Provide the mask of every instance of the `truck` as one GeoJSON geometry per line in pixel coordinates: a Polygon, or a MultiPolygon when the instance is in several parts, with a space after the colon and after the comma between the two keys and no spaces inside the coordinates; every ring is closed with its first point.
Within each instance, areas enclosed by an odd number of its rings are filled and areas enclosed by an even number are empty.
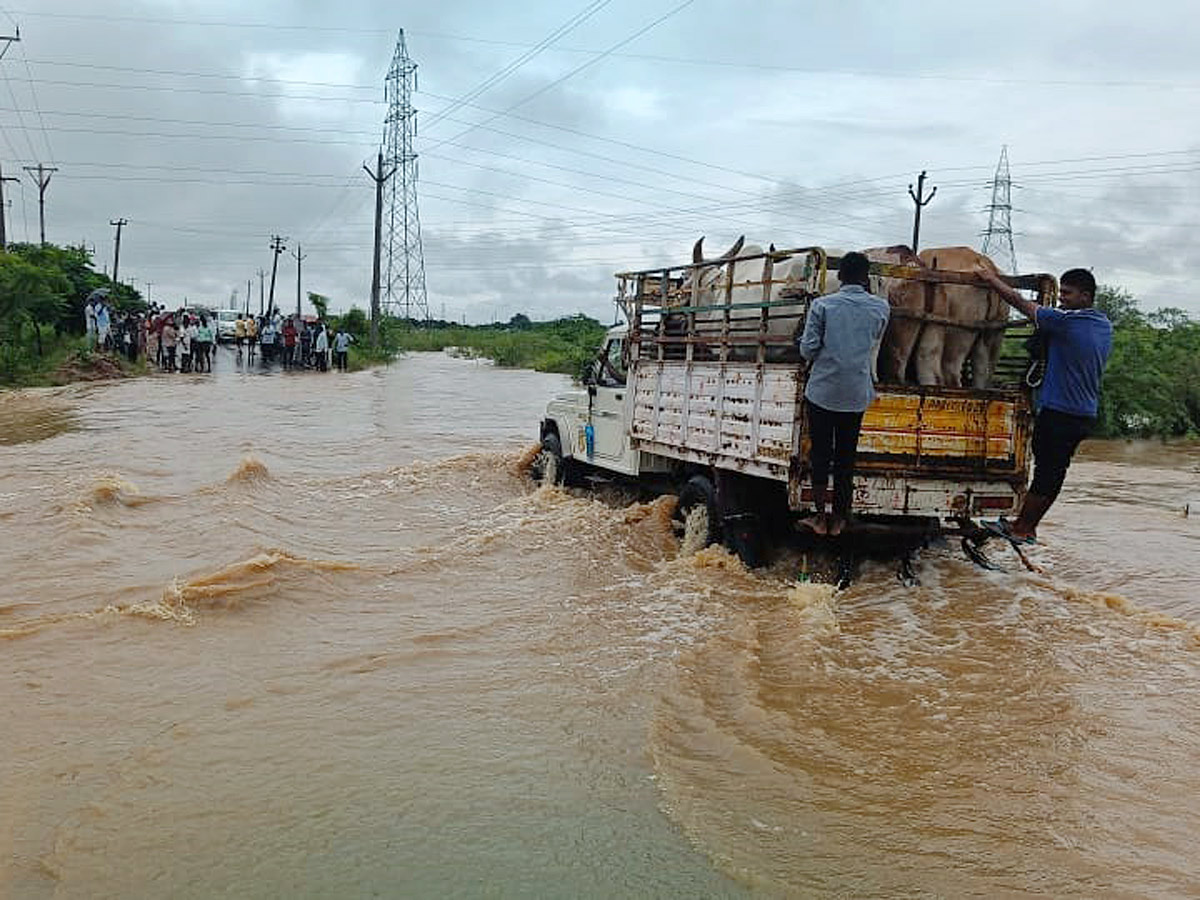
{"type": "MultiPolygon", "coordinates": [[[[719,262],[723,270],[717,293],[701,289],[702,273],[712,274],[712,261],[617,273],[617,302],[626,323],[610,329],[580,385],[551,399],[539,427],[540,451],[532,466],[535,478],[560,483],[600,478],[631,480],[654,490],[677,494],[676,527],[701,535],[701,543],[722,542],[751,566],[761,564],[774,536],[795,533],[794,522],[811,509],[809,439],[803,398],[808,368],[796,348],[811,301],[826,292],[841,259],[819,247],[771,250],[719,262]],[[747,263],[760,268],[758,277],[745,278],[747,263]]],[[[977,517],[1014,512],[1024,497],[1029,478],[1032,419],[1032,377],[1037,360],[1030,346],[1031,324],[1008,319],[1006,306],[999,359],[982,387],[881,383],[863,421],[854,478],[853,523],[844,534],[843,577],[848,576],[853,546],[891,546],[905,561],[913,550],[939,537],[959,535],[969,556],[985,566],[977,517]]],[[[908,279],[930,293],[937,284],[984,284],[973,274],[872,261],[872,279],[908,279]]],[[[1039,304],[1055,304],[1058,283],[1048,274],[1005,276],[1010,286],[1036,294],[1039,304]]],[[[987,328],[986,322],[955,323],[921,310],[904,313],[928,327],[987,328]]]]}

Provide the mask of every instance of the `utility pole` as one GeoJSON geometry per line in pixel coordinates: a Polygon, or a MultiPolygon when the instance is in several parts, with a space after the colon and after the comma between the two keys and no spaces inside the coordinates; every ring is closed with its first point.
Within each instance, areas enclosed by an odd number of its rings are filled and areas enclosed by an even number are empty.
{"type": "Polygon", "coordinates": [[[251,279],[247,279],[247,291],[245,297],[245,315],[249,317],[250,311],[251,283],[251,279]]]}
{"type": "Polygon", "coordinates": [[[119,259],[122,231],[123,227],[128,224],[128,220],[122,218],[115,220],[110,220],[110,225],[115,226],[116,228],[113,273],[112,280],[115,284],[119,283],[118,279],[119,265],[119,259]]]}
{"type": "Polygon", "coordinates": [[[145,282],[146,290],[145,301],[148,306],[151,300],[151,288],[154,282],[148,281],[145,282]]]}
{"type": "Polygon", "coordinates": [[[32,174],[36,173],[36,179],[39,190],[39,205],[40,239],[42,245],[46,244],[45,231],[44,200],[45,192],[54,172],[58,171],[57,167],[48,167],[40,163],[35,167],[25,165],[24,170],[32,174]]]}
{"type": "Polygon", "coordinates": [[[265,273],[263,269],[259,268],[257,274],[260,284],[260,317],[264,316],[264,283],[265,273]]]}
{"type": "Polygon", "coordinates": [[[296,259],[297,263],[296,298],[296,314],[298,318],[302,315],[301,305],[301,282],[302,262],[306,257],[302,252],[301,244],[298,244],[296,250],[290,254],[296,259]]]}
{"type": "Polygon", "coordinates": [[[928,173],[923,169],[919,175],[917,192],[913,193],[911,182],[908,187],[908,192],[915,204],[915,212],[912,243],[912,249],[915,254],[918,248],[922,208],[930,203],[936,194],[937,189],[936,185],[927,197],[924,194],[924,184],[928,173]]]}
{"type": "Polygon", "coordinates": [[[273,252],[273,260],[267,310],[269,315],[274,312],[274,291],[276,282],[277,268],[279,255],[286,249],[284,244],[285,238],[278,235],[273,235],[270,246],[273,252]]]}
{"type": "Polygon", "coordinates": [[[383,185],[395,172],[394,168],[385,174],[383,167],[383,154],[381,150],[377,157],[377,167],[374,173],[364,164],[363,168],[375,183],[376,193],[373,263],[371,298],[370,340],[373,348],[378,348],[379,340],[381,256],[383,201],[383,185]]]}
{"type": "Polygon", "coordinates": [[[19,182],[19,177],[4,176],[0,170],[0,250],[7,250],[5,203],[3,193],[3,188],[4,182],[19,182]]]}

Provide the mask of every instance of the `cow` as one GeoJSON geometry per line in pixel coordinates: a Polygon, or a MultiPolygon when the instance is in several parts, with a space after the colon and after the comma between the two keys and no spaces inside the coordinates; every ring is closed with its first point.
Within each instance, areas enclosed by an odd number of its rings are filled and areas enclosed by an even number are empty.
{"type": "MultiPolygon", "coordinates": [[[[971,285],[929,283],[918,279],[872,276],[871,292],[887,300],[893,311],[877,356],[877,375],[881,383],[961,387],[966,360],[971,361],[971,387],[986,388],[994,371],[1003,336],[1001,325],[1007,318],[1007,307],[992,291],[971,285]],[[927,321],[927,315],[942,321],[927,321]]],[[[707,261],[703,255],[703,236],[693,246],[693,267],[680,296],[683,304],[703,307],[725,305],[753,304],[761,301],[764,272],[763,250],[757,245],[746,245],[743,235],[723,255],[707,261]]],[[[796,306],[771,307],[767,325],[769,334],[795,337],[810,298],[818,292],[817,269],[813,255],[796,255],[773,265],[770,302],[796,295],[796,306]]],[[[971,272],[977,263],[996,269],[989,259],[968,246],[924,250],[919,255],[903,244],[862,250],[871,261],[919,269],[971,272]]],[[[730,326],[744,334],[754,330],[760,318],[760,310],[751,307],[730,310],[730,326]]],[[[711,310],[695,314],[698,330],[712,335],[724,318],[723,311],[711,310]]],[[[841,287],[833,270],[826,274],[825,293],[832,293],[841,287]]],[[[735,348],[731,358],[745,358],[747,347],[735,348]]]]}
{"type": "MultiPolygon", "coordinates": [[[[924,293],[921,281],[873,275],[871,279],[871,292],[887,301],[893,310],[878,353],[876,369],[878,380],[883,383],[906,383],[910,362],[915,370],[917,383],[934,383],[940,368],[940,353],[935,359],[913,352],[919,349],[918,339],[922,331],[919,315],[924,310],[924,293]],[[905,311],[915,315],[904,315],[905,311]]],[[[904,245],[872,248],[861,251],[871,262],[905,266],[923,269],[925,265],[910,248],[904,245]]],[[[836,292],[841,287],[834,270],[827,275],[826,293],[836,292]]],[[[831,256],[842,255],[831,252],[831,256]]]]}
{"type": "MultiPolygon", "coordinates": [[[[701,307],[731,305],[729,316],[731,330],[745,336],[758,331],[762,316],[761,309],[752,306],[763,301],[763,285],[766,272],[766,258],[760,245],[746,245],[743,235],[721,256],[707,261],[703,254],[703,236],[693,246],[693,266],[682,295],[687,304],[701,307]]],[[[810,252],[774,260],[771,269],[768,302],[775,303],[795,297],[795,303],[771,307],[767,315],[766,330],[768,335],[796,337],[810,298],[816,294],[819,271],[815,254],[810,252]]],[[[696,314],[697,331],[713,336],[724,323],[725,311],[713,309],[696,314]]],[[[754,358],[755,352],[749,344],[731,348],[730,359],[754,358]]],[[[789,342],[770,351],[768,357],[795,355],[794,348],[789,342]]],[[[773,243],[768,253],[776,253],[773,243]]]]}
{"type": "MultiPolygon", "coordinates": [[[[995,370],[1003,339],[1003,324],[1008,318],[1008,307],[998,295],[984,287],[960,284],[940,283],[934,286],[929,312],[935,317],[962,325],[928,322],[922,330],[917,352],[919,359],[940,360],[935,381],[921,380],[921,384],[936,384],[952,387],[962,387],[965,363],[969,360],[971,365],[971,387],[979,389],[987,387],[995,370]]],[[[927,269],[971,274],[978,264],[998,274],[999,270],[989,258],[968,246],[925,249],[918,256],[927,269]]]]}

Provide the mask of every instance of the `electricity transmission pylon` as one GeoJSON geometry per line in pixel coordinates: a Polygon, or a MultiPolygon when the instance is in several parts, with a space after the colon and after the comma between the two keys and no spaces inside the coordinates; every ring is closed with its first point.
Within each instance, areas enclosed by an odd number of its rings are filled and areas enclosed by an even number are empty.
{"type": "Polygon", "coordinates": [[[383,301],[389,312],[411,319],[429,319],[417,194],[418,167],[415,149],[416,127],[416,111],[412,104],[412,94],[417,88],[416,63],[408,56],[404,34],[401,28],[390,70],[385,81],[385,100],[387,107],[384,130],[384,164],[394,173],[385,187],[387,193],[384,220],[386,232],[386,251],[383,301]]]}
{"type": "Polygon", "coordinates": [[[1007,273],[1017,275],[1017,267],[1011,219],[1012,206],[1011,197],[1012,184],[1006,146],[1002,150],[992,185],[992,200],[987,208],[989,212],[988,228],[983,232],[982,253],[991,256],[993,252],[1006,254],[1007,273]]]}

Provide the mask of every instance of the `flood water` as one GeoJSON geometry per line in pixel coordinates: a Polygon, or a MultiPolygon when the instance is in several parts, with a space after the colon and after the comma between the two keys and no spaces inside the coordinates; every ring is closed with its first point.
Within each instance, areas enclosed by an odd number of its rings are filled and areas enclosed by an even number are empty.
{"type": "Polygon", "coordinates": [[[532,486],[523,473],[543,405],[566,379],[437,355],[411,355],[384,369],[348,374],[240,374],[225,354],[216,373],[0,394],[0,897],[716,896],[1179,897],[1200,893],[1200,448],[1087,443],[1031,557],[1045,573],[1027,572],[1008,551],[995,554],[1005,571],[982,572],[951,545],[922,554],[919,587],[903,588],[891,563],[865,563],[856,584],[841,593],[794,579],[805,560],[790,556],[750,573],[719,549],[684,554],[670,526],[670,501],[532,486]]]}

